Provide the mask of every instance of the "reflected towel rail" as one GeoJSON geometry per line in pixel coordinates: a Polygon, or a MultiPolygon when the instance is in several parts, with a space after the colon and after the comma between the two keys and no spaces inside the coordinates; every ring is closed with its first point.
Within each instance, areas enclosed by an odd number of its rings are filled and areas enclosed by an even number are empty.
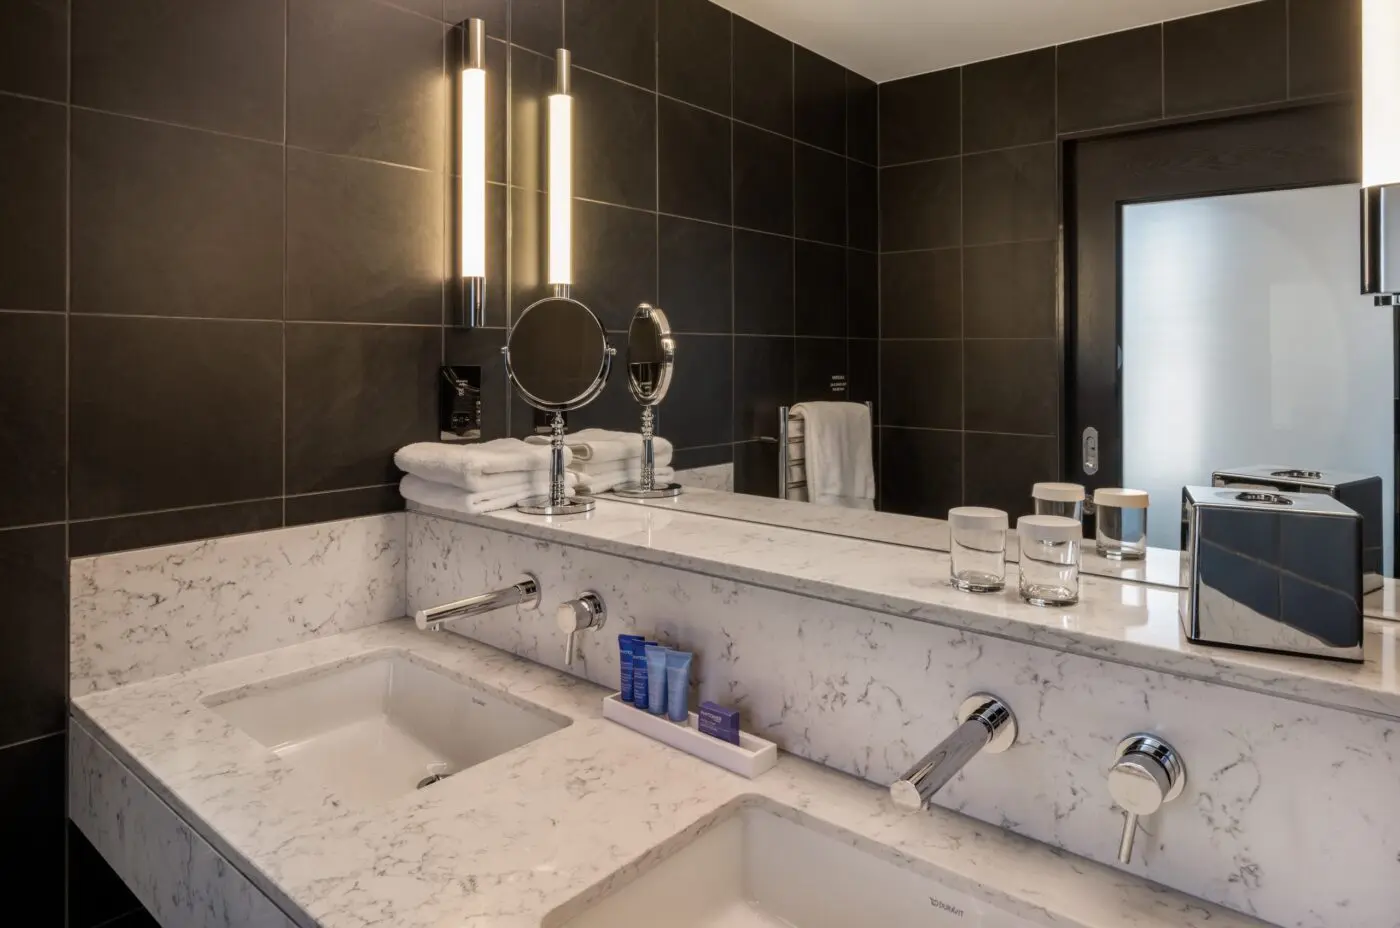
{"type": "MultiPolygon", "coordinates": [[[[760,436],[758,441],[778,444],[778,491],[777,498],[804,502],[808,501],[807,489],[805,444],[802,413],[787,406],[781,406],[778,410],[778,434],[777,438],[760,436]]],[[[873,404],[866,400],[865,405],[871,413],[872,447],[874,438],[873,404]]]]}

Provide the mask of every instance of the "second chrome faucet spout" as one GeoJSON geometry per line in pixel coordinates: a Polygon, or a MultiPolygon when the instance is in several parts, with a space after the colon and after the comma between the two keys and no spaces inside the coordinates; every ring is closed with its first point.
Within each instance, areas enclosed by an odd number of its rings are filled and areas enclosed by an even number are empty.
{"type": "Polygon", "coordinates": [[[993,695],[977,694],[964,701],[958,714],[959,727],[947,738],[921,759],[889,788],[895,805],[912,810],[925,809],[934,795],[963,769],[965,765],[981,752],[1002,753],[1014,743],[1017,732],[1015,717],[1007,706],[993,695]]]}
{"type": "Polygon", "coordinates": [[[439,631],[444,623],[457,619],[482,615],[496,610],[513,606],[537,607],[540,599],[540,585],[533,576],[525,575],[522,579],[509,587],[457,601],[419,610],[415,614],[415,622],[418,629],[428,631],[439,631]]]}

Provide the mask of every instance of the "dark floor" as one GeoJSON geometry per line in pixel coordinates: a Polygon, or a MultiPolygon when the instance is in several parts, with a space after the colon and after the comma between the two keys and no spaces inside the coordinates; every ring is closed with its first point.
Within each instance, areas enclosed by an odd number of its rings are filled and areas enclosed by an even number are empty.
{"type": "Polygon", "coordinates": [[[70,822],[68,826],[68,928],[158,928],[158,922],[144,911],[136,899],[79,830],[70,822]]]}

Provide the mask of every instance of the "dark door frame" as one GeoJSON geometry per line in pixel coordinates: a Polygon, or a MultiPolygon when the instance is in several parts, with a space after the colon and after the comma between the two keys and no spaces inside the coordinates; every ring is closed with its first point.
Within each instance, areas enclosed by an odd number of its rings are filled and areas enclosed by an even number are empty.
{"type": "Polygon", "coordinates": [[[1121,342],[1121,211],[1124,204],[1359,182],[1360,168],[1357,106],[1352,99],[1333,99],[1246,113],[1063,139],[1060,148],[1063,231],[1060,337],[1062,354],[1062,465],[1065,479],[1090,487],[1122,485],[1120,346],[1121,342]],[[1094,476],[1084,475],[1081,459],[1083,429],[1092,425],[1100,430],[1099,469],[1094,476]]]}

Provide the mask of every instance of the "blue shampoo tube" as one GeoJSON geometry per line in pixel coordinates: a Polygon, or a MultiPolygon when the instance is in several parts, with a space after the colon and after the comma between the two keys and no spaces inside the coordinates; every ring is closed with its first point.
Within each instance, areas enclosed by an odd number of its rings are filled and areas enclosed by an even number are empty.
{"type": "Polygon", "coordinates": [[[648,704],[649,695],[648,686],[648,675],[645,651],[643,644],[639,642],[635,645],[632,655],[632,697],[631,702],[635,707],[645,710],[648,704]]]}
{"type": "Polygon", "coordinates": [[[634,651],[634,644],[644,641],[642,636],[634,635],[618,634],[619,650],[620,682],[619,696],[624,702],[633,703],[633,665],[632,658],[634,651]]]}
{"type": "Polygon", "coordinates": [[[670,649],[657,645],[647,645],[645,649],[648,681],[647,685],[648,699],[645,707],[651,714],[658,715],[664,714],[666,709],[666,694],[667,656],[670,649]]]}
{"type": "Polygon", "coordinates": [[[689,712],[689,698],[690,670],[692,662],[692,654],[688,652],[671,651],[666,654],[667,717],[674,722],[683,723],[688,722],[689,712]]]}

